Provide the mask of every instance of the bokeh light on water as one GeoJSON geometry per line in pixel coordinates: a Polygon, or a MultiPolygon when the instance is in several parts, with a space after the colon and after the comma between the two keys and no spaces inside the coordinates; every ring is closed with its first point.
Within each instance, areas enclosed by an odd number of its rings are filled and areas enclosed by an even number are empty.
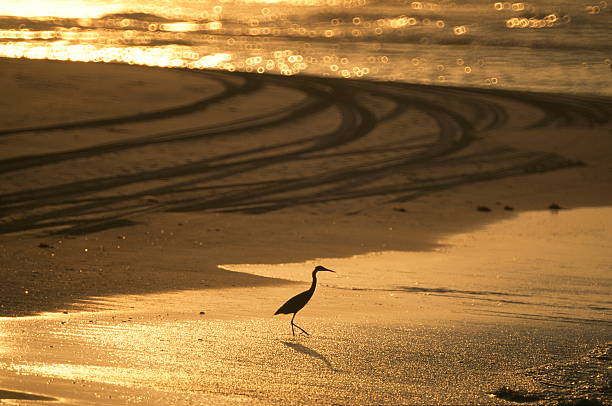
{"type": "Polygon", "coordinates": [[[483,87],[497,87],[562,92],[611,94],[609,54],[612,48],[609,43],[610,9],[606,1],[579,3],[565,0],[526,2],[439,1],[305,0],[157,0],[144,3],[132,0],[52,0],[43,2],[6,0],[0,9],[0,56],[15,58],[48,59],[92,62],[116,62],[151,66],[225,70],[288,75],[305,74],[327,77],[384,80],[483,87]]]}

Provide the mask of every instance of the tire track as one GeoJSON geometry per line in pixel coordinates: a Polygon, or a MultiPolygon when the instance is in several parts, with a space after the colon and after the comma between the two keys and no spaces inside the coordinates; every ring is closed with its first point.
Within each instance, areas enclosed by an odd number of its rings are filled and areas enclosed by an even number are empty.
{"type": "MultiPolygon", "coordinates": [[[[129,224],[131,217],[139,213],[154,211],[227,211],[258,213],[303,205],[382,196],[390,201],[406,201],[425,194],[466,184],[573,166],[578,163],[551,153],[520,151],[504,146],[488,146],[480,142],[492,128],[503,129],[510,119],[505,102],[518,103],[542,110],[544,118],[532,126],[596,126],[609,122],[612,103],[608,99],[577,96],[565,96],[391,83],[383,83],[302,77],[291,78],[231,73],[232,80],[222,78],[230,73],[213,72],[213,76],[232,84],[238,75],[244,82],[202,103],[198,108],[203,109],[237,95],[250,95],[254,100],[271,85],[304,93],[303,100],[263,114],[257,113],[240,120],[230,120],[212,125],[179,129],[132,139],[55,153],[31,155],[0,161],[0,177],[17,170],[26,173],[66,162],[86,162],[90,159],[123,159],[121,154],[146,148],[171,148],[158,156],[166,158],[163,168],[145,168],[130,174],[100,172],[84,180],[67,180],[57,185],[6,193],[0,196],[1,233],[52,228],[61,233],[77,233],[129,224]],[[195,148],[206,152],[207,156],[194,162],[178,163],[171,156],[195,148]],[[383,100],[393,108],[383,114],[378,114],[363,95],[383,100]],[[233,138],[246,142],[237,152],[225,147],[215,151],[215,142],[225,142],[233,138]],[[335,118],[324,128],[314,131],[320,114],[335,118]],[[282,136],[277,136],[289,128],[305,129],[282,136]],[[410,126],[416,116],[424,118],[414,127],[410,126]],[[391,131],[382,124],[396,124],[391,131]],[[272,130],[276,135],[274,139],[268,139],[272,130]],[[152,196],[156,202],[145,201],[152,196]]],[[[178,109],[167,109],[166,113],[154,112],[156,120],[176,116],[178,109]]],[[[85,128],[92,123],[68,123],[53,129],[85,128]]],[[[103,119],[94,125],[106,125],[103,119]]]]}
{"type": "Polygon", "coordinates": [[[13,135],[26,132],[59,131],[86,128],[98,127],[121,124],[164,119],[174,116],[182,115],[202,110],[215,103],[217,103],[240,94],[245,94],[252,93],[258,90],[259,81],[244,81],[242,85],[237,85],[232,81],[222,75],[212,72],[209,76],[217,79],[222,85],[224,90],[217,94],[197,100],[194,102],[174,107],[135,114],[130,114],[106,118],[92,119],[46,125],[16,128],[0,130],[0,136],[13,135]]]}

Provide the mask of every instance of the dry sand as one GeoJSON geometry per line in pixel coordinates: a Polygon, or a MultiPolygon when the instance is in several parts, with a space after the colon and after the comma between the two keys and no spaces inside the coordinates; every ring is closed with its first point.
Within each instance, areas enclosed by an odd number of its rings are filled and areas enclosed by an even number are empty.
{"type": "Polygon", "coordinates": [[[52,398],[67,404],[507,404],[512,401],[549,404],[589,397],[610,403],[610,309],[612,226],[611,99],[380,83],[153,69],[115,65],[0,60],[0,81],[6,91],[0,117],[0,260],[3,283],[0,288],[0,401],[45,405],[52,398]],[[339,274],[320,276],[321,288],[296,320],[312,335],[291,337],[288,317],[270,316],[283,301],[308,286],[309,272],[315,262],[334,268],[339,274]],[[498,397],[489,394],[505,386],[511,389],[498,397]],[[552,202],[565,209],[549,211],[552,202]]]}

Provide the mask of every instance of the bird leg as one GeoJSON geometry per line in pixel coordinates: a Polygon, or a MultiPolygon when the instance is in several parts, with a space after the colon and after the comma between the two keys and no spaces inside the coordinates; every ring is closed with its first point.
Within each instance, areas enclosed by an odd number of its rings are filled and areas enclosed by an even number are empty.
{"type": "Polygon", "coordinates": [[[301,330],[304,334],[309,335],[309,333],[307,332],[299,326],[295,324],[292,324],[296,327],[301,330]]]}
{"type": "Polygon", "coordinates": [[[293,322],[294,319],[296,314],[294,312],[294,314],[291,320],[292,330],[293,335],[295,336],[294,329],[293,327],[295,326],[296,327],[300,330],[307,335],[309,335],[309,333],[307,332],[299,326],[293,322]]]}

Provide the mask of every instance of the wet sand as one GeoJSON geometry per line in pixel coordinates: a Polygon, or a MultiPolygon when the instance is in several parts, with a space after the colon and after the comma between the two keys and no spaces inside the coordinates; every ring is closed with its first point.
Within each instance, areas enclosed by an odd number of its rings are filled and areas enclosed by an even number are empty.
{"type": "Polygon", "coordinates": [[[603,98],[320,79],[152,69],[116,65],[70,64],[42,61],[0,60],[1,80],[12,93],[4,102],[0,125],[0,260],[2,264],[0,356],[2,399],[45,395],[69,404],[356,404],[508,404],[489,393],[506,386],[539,405],[590,396],[609,402],[610,264],[612,197],[610,100],[603,98]],[[311,303],[296,318],[312,335],[292,338],[288,318],[270,315],[290,296],[306,288],[314,258],[339,273],[324,279],[311,303]],[[553,202],[564,209],[548,210],[553,202]]]}

